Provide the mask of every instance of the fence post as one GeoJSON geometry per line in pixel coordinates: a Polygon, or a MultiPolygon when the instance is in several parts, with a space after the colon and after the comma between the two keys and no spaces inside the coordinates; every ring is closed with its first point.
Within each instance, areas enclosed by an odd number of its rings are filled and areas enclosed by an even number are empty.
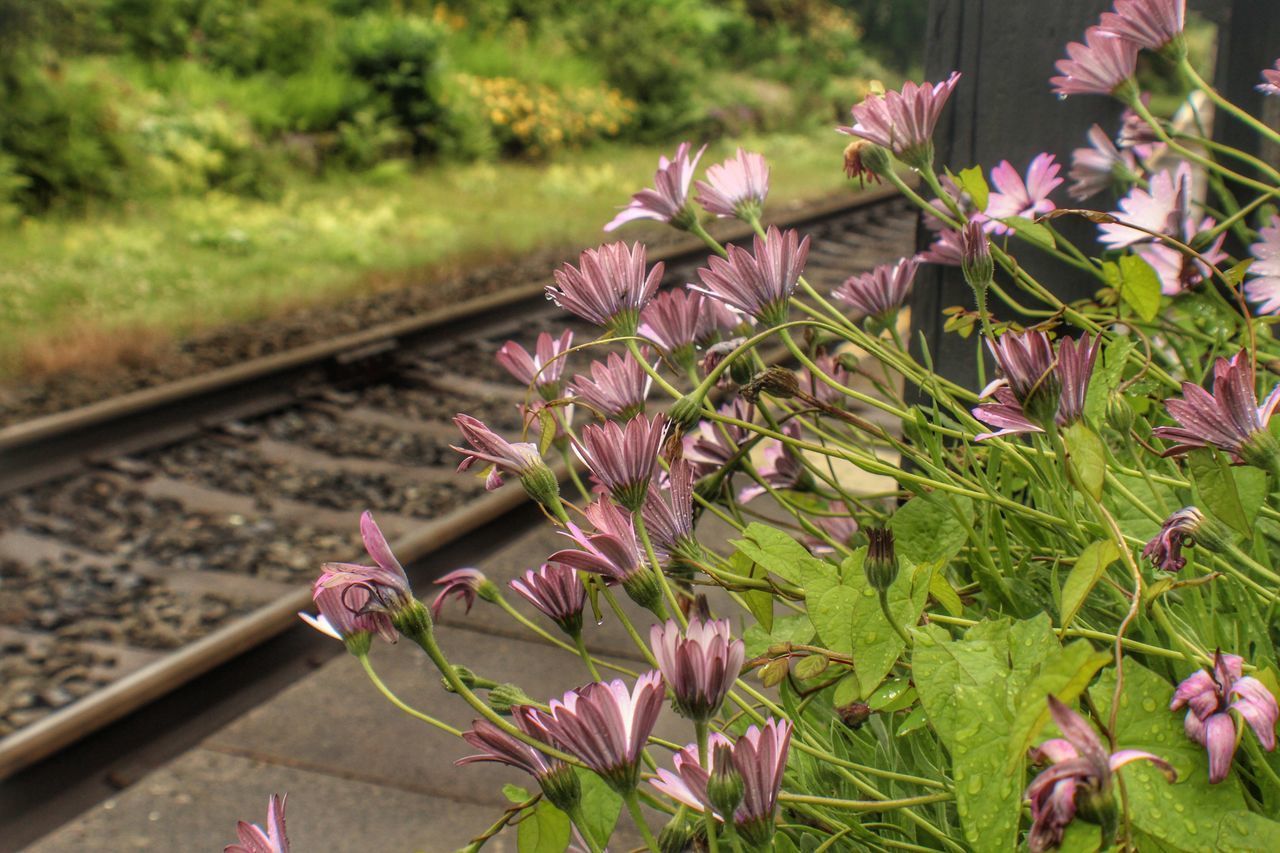
{"type": "MultiPolygon", "coordinates": [[[[1273,128],[1280,129],[1280,97],[1263,95],[1254,88],[1262,81],[1261,70],[1273,67],[1280,54],[1280,8],[1275,0],[1230,0],[1230,2],[1205,3],[1205,13],[1219,25],[1215,87],[1231,102],[1260,118],[1273,128]]],[[[1280,167],[1280,146],[1263,139],[1239,121],[1218,111],[1215,115],[1214,136],[1219,141],[1260,157],[1274,167],[1280,167]]]]}

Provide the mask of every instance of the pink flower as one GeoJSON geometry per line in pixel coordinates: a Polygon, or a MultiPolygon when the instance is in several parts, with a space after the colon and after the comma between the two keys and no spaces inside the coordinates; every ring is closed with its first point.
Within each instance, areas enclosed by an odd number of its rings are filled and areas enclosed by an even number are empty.
{"type": "Polygon", "coordinates": [[[1057,61],[1056,67],[1060,74],[1049,80],[1054,92],[1062,96],[1081,94],[1111,94],[1133,79],[1139,47],[1129,40],[1116,37],[1095,26],[1085,31],[1085,43],[1072,42],[1067,45],[1068,59],[1057,61]]]}
{"type": "Polygon", "coordinates": [[[290,845],[286,832],[285,819],[285,807],[287,796],[273,794],[269,797],[267,827],[265,832],[258,825],[240,821],[237,826],[238,844],[229,845],[224,848],[224,853],[289,853],[290,845]]]}
{"type": "Polygon", "coordinates": [[[491,491],[503,485],[502,474],[513,474],[522,479],[537,474],[546,467],[537,446],[529,442],[508,442],[487,427],[484,423],[469,415],[459,414],[454,418],[454,422],[470,446],[466,448],[450,445],[451,449],[463,454],[463,459],[457,469],[458,473],[467,470],[477,461],[486,462],[492,466],[486,479],[485,488],[491,491]]]}
{"type": "Polygon", "coordinates": [[[585,588],[576,570],[561,563],[549,562],[543,564],[537,571],[528,570],[523,577],[509,581],[509,586],[556,623],[567,635],[576,636],[582,628],[582,614],[586,599],[585,588]]]}
{"type": "Polygon", "coordinates": [[[367,652],[367,638],[376,633],[389,643],[395,643],[398,636],[389,616],[382,612],[366,612],[370,594],[367,589],[358,586],[349,588],[324,586],[327,577],[323,575],[313,584],[313,598],[319,612],[318,618],[305,613],[298,613],[301,618],[318,631],[346,643],[353,642],[357,651],[363,647],[367,652]]]}
{"type": "Polygon", "coordinates": [[[651,482],[646,499],[641,510],[642,516],[656,553],[662,560],[669,560],[676,555],[696,558],[702,554],[694,536],[693,497],[695,470],[693,465],[685,459],[678,459],[671,464],[665,492],[659,489],[651,482]]]}
{"type": "Polygon", "coordinates": [[[1015,216],[1031,219],[1054,210],[1056,206],[1048,197],[1053,190],[1064,182],[1058,175],[1060,168],[1052,154],[1041,153],[1032,160],[1025,181],[1008,161],[1003,161],[992,169],[991,177],[997,191],[990,194],[985,214],[988,219],[986,226],[989,231],[999,234],[1011,233],[1011,229],[997,220],[1015,216]]]}
{"type": "Polygon", "coordinates": [[[1170,764],[1152,753],[1136,750],[1121,750],[1109,755],[1100,739],[1086,720],[1051,694],[1048,701],[1052,717],[1065,738],[1047,740],[1031,752],[1033,761],[1048,761],[1052,764],[1037,776],[1027,788],[1025,795],[1031,802],[1032,825],[1028,838],[1028,845],[1032,853],[1042,853],[1060,846],[1066,829],[1079,810],[1086,809],[1092,819],[1114,819],[1113,776],[1122,766],[1137,760],[1149,760],[1162,771],[1171,783],[1178,776],[1170,764]]]}
{"type": "Polygon", "coordinates": [[[748,221],[758,216],[769,190],[769,167],[764,157],[757,153],[747,152],[739,148],[733,158],[708,168],[705,181],[697,181],[698,200],[704,209],[720,217],[739,217],[748,221]]]}
{"type": "Polygon", "coordinates": [[[716,714],[740,672],[745,658],[745,646],[741,640],[733,640],[729,620],[706,621],[692,619],[683,634],[673,620],[651,627],[650,641],[659,669],[673,693],[675,707],[683,716],[696,722],[706,722],[716,714]]]}
{"type": "Polygon", "coordinates": [[[1046,334],[1035,330],[1022,333],[1006,332],[995,343],[987,342],[1000,367],[1002,377],[989,385],[980,396],[987,401],[972,410],[974,418],[998,428],[998,432],[976,435],[975,440],[1031,432],[1042,432],[1050,416],[1058,426],[1067,426],[1080,420],[1099,345],[1099,338],[1086,336],[1078,340],[1064,338],[1059,341],[1056,354],[1046,334]]]}
{"type": "Polygon", "coordinates": [[[1154,435],[1176,442],[1161,455],[1168,456],[1182,454],[1196,448],[1212,446],[1228,452],[1236,462],[1249,462],[1270,471],[1275,443],[1267,429],[1270,418],[1280,400],[1280,384],[1276,385],[1259,407],[1255,389],[1254,367],[1244,349],[1230,359],[1219,357],[1214,363],[1213,394],[1190,382],[1182,382],[1183,398],[1166,399],[1165,405],[1169,414],[1179,423],[1178,427],[1161,426],[1153,430],[1154,435]]]}
{"type": "Polygon", "coordinates": [[[1256,86],[1257,90],[1265,95],[1280,96],[1280,58],[1275,63],[1274,69],[1265,69],[1261,72],[1264,82],[1256,86]]]}
{"type": "Polygon", "coordinates": [[[434,584],[443,588],[433,601],[430,608],[433,618],[439,620],[446,599],[452,596],[457,598],[465,604],[465,613],[469,612],[477,596],[487,601],[496,601],[498,591],[480,570],[472,568],[463,568],[448,573],[435,580],[434,584]]]}
{"type": "Polygon", "coordinates": [[[1181,570],[1188,561],[1180,555],[1183,546],[1194,542],[1194,537],[1204,520],[1203,514],[1194,506],[1187,506],[1173,513],[1163,524],[1158,534],[1145,545],[1142,556],[1152,561],[1156,568],[1164,571],[1175,572],[1181,570]]]}
{"type": "Polygon", "coordinates": [[[953,229],[945,229],[939,233],[938,237],[931,245],[929,249],[917,256],[920,261],[937,265],[956,266],[962,266],[963,260],[963,248],[961,231],[953,229]]]}
{"type": "MultiPolygon", "coordinates": [[[[1150,160],[1165,147],[1156,131],[1148,121],[1131,107],[1126,107],[1121,114],[1121,128],[1116,141],[1121,148],[1131,150],[1140,160],[1150,160]]],[[[1151,98],[1150,94],[1144,92],[1139,95],[1142,104],[1149,108],[1151,98]]]]}
{"type": "Polygon", "coordinates": [[[1209,782],[1216,783],[1223,781],[1228,775],[1239,737],[1233,711],[1250,727],[1264,749],[1271,752],[1276,746],[1275,729],[1280,710],[1274,697],[1261,682],[1252,677],[1243,676],[1243,659],[1236,655],[1224,654],[1219,650],[1215,654],[1212,670],[1198,670],[1179,684],[1170,703],[1170,709],[1175,711],[1186,706],[1185,730],[1188,737],[1206,748],[1209,761],[1209,782]]]}
{"type": "Polygon", "coordinates": [[[623,426],[613,422],[584,427],[574,447],[575,452],[596,478],[621,505],[632,511],[638,510],[643,503],[657,463],[658,451],[667,434],[667,418],[659,412],[651,421],[642,414],[636,415],[623,426]]]}
{"type": "Polygon", "coordinates": [[[810,241],[807,236],[801,240],[796,230],[781,232],[774,226],[770,226],[764,239],[754,237],[752,253],[735,245],[728,246],[728,258],[713,256],[709,259],[709,267],[697,271],[702,285],[689,287],[716,298],[734,309],[771,325],[778,325],[786,321],[789,300],[806,264],[810,241]]]}
{"type": "Polygon", "coordinates": [[[1261,240],[1250,247],[1250,253],[1255,259],[1249,270],[1251,277],[1244,289],[1249,300],[1259,304],[1257,310],[1263,313],[1272,314],[1280,313],[1280,215],[1272,218],[1270,226],[1260,229],[1259,234],[1261,240]]]}
{"type": "Polygon", "coordinates": [[[667,358],[687,371],[696,361],[696,345],[715,339],[722,330],[728,330],[739,324],[742,320],[721,302],[687,289],[682,288],[665,291],[657,295],[642,312],[639,334],[655,344],[667,358]]]}
{"type": "Polygon", "coordinates": [[[1069,176],[1073,182],[1067,194],[1077,201],[1083,201],[1098,193],[1112,188],[1136,173],[1137,165],[1133,154],[1128,151],[1120,152],[1100,125],[1094,124],[1087,135],[1090,146],[1075,149],[1072,154],[1072,166],[1069,176]]]}
{"type": "Polygon", "coordinates": [[[643,412],[651,384],[651,377],[629,351],[624,355],[609,353],[604,364],[594,360],[590,366],[591,378],[578,374],[569,387],[575,398],[597,413],[601,418],[627,420],[643,412]]]}
{"type": "MultiPolygon", "coordinates": [[[[312,590],[329,589],[337,590],[339,602],[356,615],[389,613],[393,615],[411,602],[413,597],[407,576],[392,552],[369,511],[361,514],[360,527],[365,548],[374,561],[375,566],[341,563],[326,563],[312,590]]],[[[373,620],[379,633],[387,637],[382,620],[373,620]]]]}
{"type": "MultiPolygon", "coordinates": [[[[848,545],[860,528],[847,505],[843,501],[833,500],[828,502],[826,514],[812,516],[811,520],[837,542],[848,545]]],[[[835,550],[818,536],[805,535],[804,542],[814,554],[829,554],[835,550]]]]}
{"type": "Polygon", "coordinates": [[[920,169],[926,168],[931,161],[933,152],[932,135],[940,114],[961,76],[959,72],[953,72],[946,81],[936,84],[907,82],[901,92],[890,91],[880,95],[871,95],[852,108],[853,127],[837,127],[840,132],[859,137],[890,150],[909,166],[920,169]]]}
{"type": "Polygon", "coordinates": [[[1102,13],[1099,29],[1120,38],[1125,39],[1145,49],[1159,51],[1179,39],[1183,32],[1185,15],[1185,0],[1116,0],[1114,6],[1115,12],[1102,13]]]}
{"type": "MultiPolygon", "coordinates": [[[[763,460],[758,469],[759,476],[770,488],[788,490],[792,489],[804,490],[811,485],[811,476],[790,445],[770,438],[763,452],[763,460]]],[[[741,488],[738,495],[738,501],[745,503],[769,491],[764,485],[758,483],[741,488]]],[[[802,437],[799,425],[794,421],[789,421],[782,429],[783,434],[799,441],[802,437]]]]}
{"type": "Polygon", "coordinates": [[[572,347],[573,331],[566,328],[558,339],[545,332],[539,334],[533,356],[514,341],[507,341],[497,352],[495,360],[523,385],[535,387],[545,400],[554,400],[560,395],[560,381],[566,360],[562,355],[572,347]]]}
{"type": "Polygon", "coordinates": [[[557,563],[601,576],[608,582],[620,584],[631,599],[641,606],[654,611],[660,610],[662,590],[647,563],[634,527],[631,513],[612,503],[606,498],[590,504],[584,512],[598,531],[589,535],[572,522],[562,534],[571,538],[578,548],[558,551],[546,558],[549,563],[557,563]]]}
{"type": "Polygon", "coordinates": [[[852,306],[855,318],[870,318],[888,325],[901,308],[909,293],[920,261],[918,257],[902,258],[892,265],[882,265],[867,273],[850,277],[832,292],[832,296],[852,306]]]}
{"type": "Polygon", "coordinates": [[[664,266],[660,261],[645,275],[646,247],[638,243],[629,248],[624,243],[612,243],[582,252],[578,269],[567,263],[554,272],[555,284],[546,288],[547,296],[559,306],[592,323],[609,329],[619,335],[634,335],[640,312],[656,292],[662,278],[664,266]]]}
{"type": "Polygon", "coordinates": [[[679,145],[673,159],[669,160],[664,156],[660,157],[654,188],[646,188],[634,194],[630,203],[603,228],[607,233],[628,222],[641,219],[650,219],[669,223],[682,229],[690,226],[695,215],[687,206],[689,188],[698,161],[706,149],[705,144],[690,161],[689,156],[691,144],[685,141],[679,145]]]}
{"type": "MultiPolygon", "coordinates": [[[[698,431],[685,436],[683,446],[683,455],[694,467],[696,477],[700,478],[717,472],[740,454],[740,444],[751,437],[751,431],[744,427],[710,421],[704,421],[699,424],[698,431]]],[[[752,421],[754,410],[750,404],[738,397],[718,410],[720,414],[748,423],[752,421]]]]}
{"type": "Polygon", "coordinates": [[[595,682],[566,693],[561,700],[551,699],[549,714],[531,709],[527,713],[531,728],[542,733],[556,746],[574,755],[624,797],[634,790],[639,780],[640,755],[656,722],[664,700],[661,674],[655,670],[640,676],[631,692],[621,679],[606,683],[595,682]]]}

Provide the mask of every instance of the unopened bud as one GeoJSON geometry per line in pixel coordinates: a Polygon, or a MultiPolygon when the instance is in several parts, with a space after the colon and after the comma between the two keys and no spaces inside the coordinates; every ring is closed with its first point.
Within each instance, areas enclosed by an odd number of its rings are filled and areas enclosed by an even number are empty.
{"type": "Polygon", "coordinates": [[[871,709],[869,705],[863,702],[856,701],[843,706],[836,707],[836,712],[846,727],[856,729],[862,726],[869,718],[871,714],[871,709]]]}
{"type": "Polygon", "coordinates": [[[703,406],[703,397],[695,392],[691,392],[673,403],[667,414],[670,420],[680,432],[685,432],[696,427],[701,418],[703,406]]]}
{"type": "Polygon", "coordinates": [[[534,704],[534,700],[530,697],[517,685],[510,683],[503,683],[495,686],[489,691],[488,700],[491,707],[499,714],[509,715],[513,706],[534,704]]]}
{"type": "Polygon", "coordinates": [[[868,582],[877,592],[884,593],[891,587],[898,574],[899,568],[892,530],[880,527],[871,527],[866,530],[870,542],[864,564],[864,571],[868,582]]]}
{"type": "Polygon", "coordinates": [[[630,598],[638,605],[651,611],[656,611],[662,600],[662,591],[658,581],[651,570],[640,569],[622,582],[623,589],[630,598]]]}
{"type": "Polygon", "coordinates": [[[1102,830],[1102,838],[1109,840],[1114,838],[1118,827],[1118,814],[1109,777],[1101,783],[1078,783],[1075,798],[1078,816],[1085,821],[1100,826],[1102,830]]]}
{"type": "Polygon", "coordinates": [[[1105,416],[1107,424],[1123,435],[1128,435],[1135,424],[1136,416],[1132,407],[1122,394],[1113,394],[1108,401],[1105,416]]]}
{"type": "Polygon", "coordinates": [[[559,483],[553,471],[543,461],[539,461],[526,467],[521,473],[520,481],[530,498],[554,512],[554,507],[559,504],[559,483]]]}
{"type": "Polygon", "coordinates": [[[682,815],[678,813],[662,829],[658,838],[658,847],[661,853],[687,853],[694,850],[695,833],[693,824],[682,815]]]}
{"type": "Polygon", "coordinates": [[[397,607],[390,613],[393,626],[403,635],[412,639],[429,635],[433,628],[433,623],[428,609],[417,599],[410,597],[400,602],[397,607]]]}
{"type": "Polygon", "coordinates": [[[991,254],[988,238],[980,223],[971,220],[961,231],[962,255],[962,269],[966,282],[978,293],[984,294],[992,282],[994,275],[994,264],[991,254]]]}
{"type": "MultiPolygon", "coordinates": [[[[475,673],[467,667],[458,665],[460,666],[452,666],[453,671],[460,683],[469,689],[474,689],[477,685],[477,677],[475,673]]],[[[449,679],[442,676],[441,681],[445,690],[449,692],[455,692],[452,682],[449,679]]]]}
{"type": "Polygon", "coordinates": [[[779,399],[791,399],[799,390],[799,383],[793,371],[789,369],[777,366],[772,366],[755,375],[741,390],[742,397],[748,402],[753,404],[757,403],[761,394],[767,394],[779,399]]]}
{"type": "Polygon", "coordinates": [[[745,788],[744,783],[733,762],[731,749],[725,742],[719,742],[714,746],[710,757],[712,770],[707,781],[707,800],[720,815],[731,817],[735,812],[743,797],[745,788]]]}

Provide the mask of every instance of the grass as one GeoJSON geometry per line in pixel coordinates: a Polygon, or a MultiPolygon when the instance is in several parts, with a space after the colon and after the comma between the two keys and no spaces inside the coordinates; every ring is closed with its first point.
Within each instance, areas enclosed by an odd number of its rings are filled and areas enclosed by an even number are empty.
{"type": "MultiPolygon", "coordinates": [[[[650,183],[661,148],[612,146],[568,155],[548,164],[511,162],[440,166],[415,172],[394,161],[367,173],[296,184],[279,200],[265,201],[222,194],[157,199],[77,217],[32,219],[0,234],[0,376],[11,378],[141,358],[159,344],[226,323],[271,316],[302,304],[336,300],[376,287],[401,285],[471,260],[508,257],[542,246],[602,242],[601,227],[635,190],[650,183]]],[[[705,166],[740,144],[765,153],[773,166],[774,202],[825,194],[842,186],[840,137],[820,128],[804,135],[773,135],[719,143],[707,151],[705,166]]],[[[624,229],[622,239],[643,239],[643,227],[624,229]]]]}

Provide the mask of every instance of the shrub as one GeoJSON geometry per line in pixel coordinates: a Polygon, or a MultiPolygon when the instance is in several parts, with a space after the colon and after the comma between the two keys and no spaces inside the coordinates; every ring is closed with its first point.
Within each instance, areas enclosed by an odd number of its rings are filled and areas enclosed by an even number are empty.
{"type": "Polygon", "coordinates": [[[332,37],[334,19],[324,8],[304,0],[266,0],[256,5],[241,0],[205,0],[199,15],[200,53],[213,64],[243,74],[269,70],[281,75],[292,75],[311,65],[326,49],[332,37]]]}

